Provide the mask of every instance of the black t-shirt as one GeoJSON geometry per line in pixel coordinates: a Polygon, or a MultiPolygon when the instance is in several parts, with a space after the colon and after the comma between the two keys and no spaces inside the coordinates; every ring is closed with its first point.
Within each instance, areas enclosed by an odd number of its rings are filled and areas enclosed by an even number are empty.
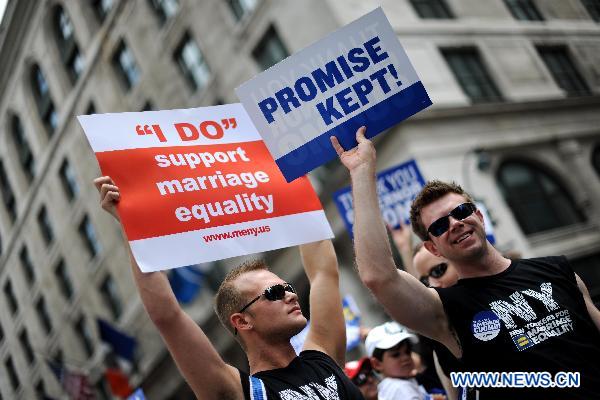
{"type": "Polygon", "coordinates": [[[505,271],[492,276],[462,279],[453,287],[437,290],[441,298],[447,315],[461,342],[463,355],[461,363],[465,371],[491,371],[548,372],[553,375],[560,371],[580,373],[580,389],[526,389],[522,388],[500,389],[481,389],[483,399],[542,399],[581,400],[600,399],[600,332],[591,319],[584,302],[583,296],[578,288],[573,271],[565,257],[547,257],[513,261],[505,271]]]}
{"type": "Polygon", "coordinates": [[[251,376],[240,370],[240,376],[244,394],[246,400],[291,400],[318,399],[327,400],[331,399],[348,400],[364,400],[360,391],[350,380],[332,358],[323,352],[312,350],[305,350],[286,367],[282,368],[259,372],[251,376]],[[264,384],[264,392],[256,381],[251,385],[252,378],[259,378],[264,384]],[[251,386],[255,395],[251,396],[251,386]]]}

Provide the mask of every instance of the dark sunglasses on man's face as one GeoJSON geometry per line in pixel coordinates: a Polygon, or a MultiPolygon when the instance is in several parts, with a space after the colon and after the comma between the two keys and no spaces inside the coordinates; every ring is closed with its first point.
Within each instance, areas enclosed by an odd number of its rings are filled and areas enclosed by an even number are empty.
{"type": "Polygon", "coordinates": [[[435,221],[428,227],[427,231],[435,237],[438,237],[445,233],[450,227],[450,222],[449,218],[450,216],[457,220],[463,220],[471,215],[475,212],[476,206],[472,203],[468,202],[459,205],[448,213],[447,215],[440,218],[435,221]]]}
{"type": "Polygon", "coordinates": [[[368,381],[369,377],[373,377],[375,376],[373,370],[369,369],[368,371],[360,371],[358,375],[352,379],[352,382],[357,386],[361,386],[365,384],[368,381]]]}
{"type": "Polygon", "coordinates": [[[259,295],[247,304],[238,312],[241,313],[245,311],[249,307],[263,296],[270,301],[282,300],[285,296],[286,292],[296,293],[296,292],[292,285],[288,283],[282,284],[276,284],[265,289],[264,292],[259,295]]]}
{"type": "Polygon", "coordinates": [[[430,285],[429,278],[431,277],[437,279],[441,278],[446,272],[448,267],[448,263],[441,263],[436,265],[429,270],[428,274],[421,276],[419,279],[424,285],[429,287],[430,285]]]}

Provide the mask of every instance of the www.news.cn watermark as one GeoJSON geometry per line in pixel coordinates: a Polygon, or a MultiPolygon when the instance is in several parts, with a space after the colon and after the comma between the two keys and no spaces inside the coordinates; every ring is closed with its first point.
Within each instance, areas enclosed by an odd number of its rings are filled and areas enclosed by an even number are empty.
{"type": "Polygon", "coordinates": [[[558,372],[554,375],[549,372],[513,372],[451,372],[450,375],[451,382],[454,387],[479,387],[502,388],[576,388],[580,386],[580,372],[558,372]]]}

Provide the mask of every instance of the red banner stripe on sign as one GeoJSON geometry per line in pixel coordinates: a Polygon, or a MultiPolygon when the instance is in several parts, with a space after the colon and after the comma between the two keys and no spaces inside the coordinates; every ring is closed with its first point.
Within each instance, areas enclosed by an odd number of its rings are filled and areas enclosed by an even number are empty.
{"type": "Polygon", "coordinates": [[[117,185],[121,187],[121,199],[119,207],[129,241],[243,222],[294,214],[322,209],[320,202],[306,177],[287,183],[261,140],[252,142],[183,147],[167,147],[121,150],[96,153],[103,174],[111,176],[117,185]],[[132,174],[130,168],[141,170],[144,174],[132,174]]]}

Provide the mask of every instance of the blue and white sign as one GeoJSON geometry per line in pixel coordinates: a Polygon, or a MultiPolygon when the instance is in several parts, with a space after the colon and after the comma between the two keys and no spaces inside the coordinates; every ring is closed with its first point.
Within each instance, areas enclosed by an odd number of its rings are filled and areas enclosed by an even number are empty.
{"type": "Polygon", "coordinates": [[[356,146],[355,132],[361,125],[367,126],[366,136],[370,138],[432,104],[422,84],[381,8],[379,8],[332,33],[321,40],[291,56],[245,83],[236,89],[236,93],[261,135],[280,169],[288,182],[294,180],[337,156],[330,142],[330,136],[336,136],[346,150],[356,146]]]}
{"type": "MultiPolygon", "coordinates": [[[[361,341],[360,335],[361,313],[354,299],[351,295],[345,295],[342,300],[342,305],[346,328],[346,350],[349,351],[353,349],[359,345],[361,341]]],[[[310,326],[310,320],[303,330],[291,338],[290,341],[296,353],[299,355],[306,339],[310,326]]]]}
{"type": "Polygon", "coordinates": [[[482,214],[484,218],[484,226],[486,234],[487,240],[493,245],[495,245],[496,241],[493,224],[486,207],[484,203],[479,201],[475,202],[477,208],[482,214]]]}
{"type": "MultiPolygon", "coordinates": [[[[409,225],[409,219],[410,205],[416,196],[424,186],[425,182],[414,159],[409,161],[381,172],[377,176],[377,190],[380,208],[385,221],[391,228],[398,228],[401,221],[409,225]]],[[[334,200],[349,232],[352,237],[353,235],[354,213],[351,188],[347,187],[334,193],[334,200]]]]}

